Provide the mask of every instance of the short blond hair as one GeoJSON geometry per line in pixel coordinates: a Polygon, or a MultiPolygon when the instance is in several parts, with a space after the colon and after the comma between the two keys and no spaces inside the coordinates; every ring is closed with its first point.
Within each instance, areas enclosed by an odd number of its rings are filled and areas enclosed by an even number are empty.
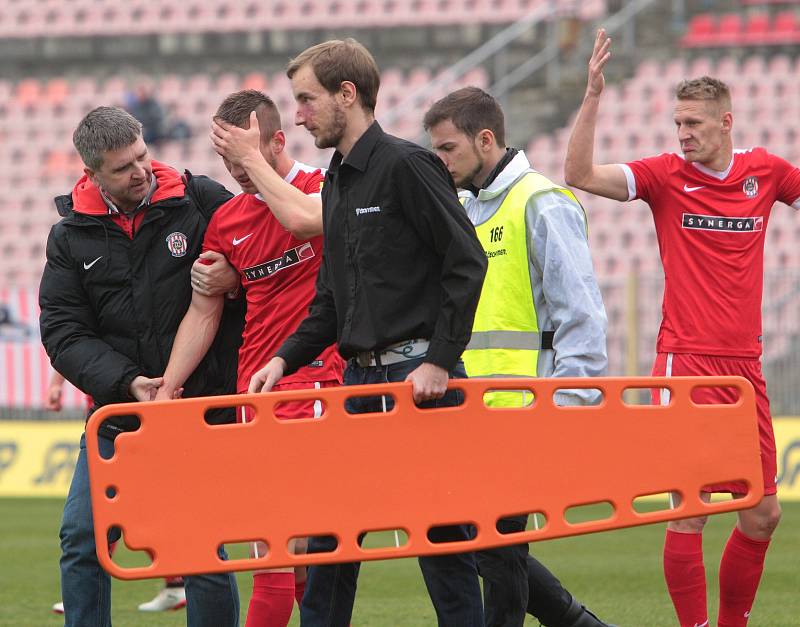
{"type": "Polygon", "coordinates": [[[732,102],[729,87],[722,80],[707,76],[702,76],[700,78],[685,80],[678,84],[676,91],[676,98],[679,100],[700,100],[713,101],[722,109],[726,111],[732,111],[732,102]]]}
{"type": "Polygon", "coordinates": [[[330,40],[308,48],[292,59],[287,67],[287,76],[291,79],[301,67],[310,64],[319,83],[331,94],[338,92],[342,82],[349,81],[355,85],[362,107],[371,112],[375,109],[380,82],[378,66],[369,51],[352,37],[342,40],[330,40]]]}

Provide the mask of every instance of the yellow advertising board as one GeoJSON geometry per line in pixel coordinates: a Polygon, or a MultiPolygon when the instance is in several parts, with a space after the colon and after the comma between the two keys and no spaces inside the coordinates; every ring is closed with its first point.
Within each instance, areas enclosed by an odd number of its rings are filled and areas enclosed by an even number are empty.
{"type": "Polygon", "coordinates": [[[773,420],[776,441],[777,455],[777,468],[778,496],[780,500],[800,500],[800,416],[790,418],[778,418],[773,420]]]}
{"type": "Polygon", "coordinates": [[[0,421],[0,496],[66,496],[71,480],[79,449],[79,440],[84,428],[84,421],[0,421]]]}
{"type": "MultiPolygon", "coordinates": [[[[79,448],[79,440],[84,428],[84,421],[0,421],[0,496],[66,496],[79,448]]],[[[778,478],[778,495],[781,500],[800,500],[800,417],[774,419],[774,425],[777,448],[778,478]]]]}

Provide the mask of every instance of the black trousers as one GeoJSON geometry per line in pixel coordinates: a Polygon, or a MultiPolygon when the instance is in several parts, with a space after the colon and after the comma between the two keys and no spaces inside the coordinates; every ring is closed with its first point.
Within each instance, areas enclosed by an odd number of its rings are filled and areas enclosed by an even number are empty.
{"type": "MultiPolygon", "coordinates": [[[[572,596],[546,567],[529,554],[528,544],[524,543],[476,552],[477,565],[484,584],[484,608],[486,627],[522,627],[526,613],[530,613],[547,627],[557,627],[571,606],[572,596]]],[[[498,530],[503,534],[523,531],[527,523],[527,514],[503,519],[498,522],[498,530]]]]}

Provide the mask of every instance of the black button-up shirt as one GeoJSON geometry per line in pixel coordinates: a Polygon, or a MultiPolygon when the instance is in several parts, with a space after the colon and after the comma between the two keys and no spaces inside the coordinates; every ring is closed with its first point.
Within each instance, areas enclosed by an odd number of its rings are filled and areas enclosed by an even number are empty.
{"type": "Polygon", "coordinates": [[[438,157],[416,144],[388,135],[375,121],[354,145],[346,159],[335,151],[322,190],[324,241],[324,254],[309,315],[277,352],[288,364],[287,374],[308,363],[335,340],[343,357],[350,358],[363,351],[378,350],[400,341],[419,338],[431,340],[426,361],[450,370],[455,366],[469,339],[487,265],[485,254],[458,198],[451,177],[438,157]]]}

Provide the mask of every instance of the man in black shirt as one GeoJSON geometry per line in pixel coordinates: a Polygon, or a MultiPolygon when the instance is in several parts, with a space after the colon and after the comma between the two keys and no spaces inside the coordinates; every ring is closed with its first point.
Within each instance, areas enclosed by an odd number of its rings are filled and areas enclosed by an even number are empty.
{"type": "MultiPolygon", "coordinates": [[[[324,255],[309,316],[251,382],[250,392],[267,391],[283,376],[310,362],[334,340],[349,363],[344,378],[345,385],[402,381],[412,381],[414,400],[424,406],[459,405],[460,391],[446,391],[449,377],[466,377],[460,357],[468,341],[487,263],[472,226],[459,203],[452,180],[440,160],[422,147],[385,134],[373,117],[380,76],[370,52],[353,40],[324,42],[301,53],[287,68],[297,105],[296,124],[306,126],[319,148],[336,147],[322,190],[324,255]]],[[[474,556],[470,553],[423,558],[419,561],[440,625],[483,626],[483,614],[474,556]]],[[[311,568],[300,615],[303,625],[349,625],[355,593],[359,564],[337,564],[311,568]]],[[[381,396],[348,400],[348,410],[354,413],[391,410],[392,400],[381,396]]],[[[466,540],[470,532],[466,526],[438,527],[429,533],[433,542],[466,540]]],[[[332,551],[336,542],[331,538],[311,538],[309,552],[332,551]]]]}

